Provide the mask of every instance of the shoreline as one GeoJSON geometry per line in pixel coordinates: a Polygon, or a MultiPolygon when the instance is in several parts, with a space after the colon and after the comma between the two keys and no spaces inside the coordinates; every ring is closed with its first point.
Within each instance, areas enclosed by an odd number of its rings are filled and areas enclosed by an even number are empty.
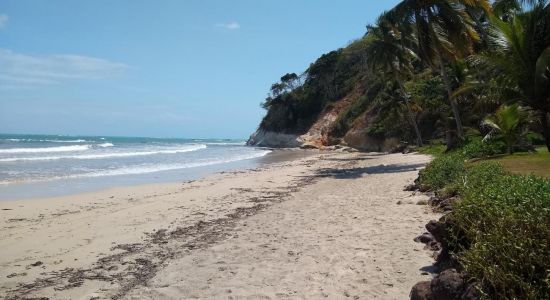
{"type": "Polygon", "coordinates": [[[199,180],[216,174],[251,169],[268,165],[274,163],[287,161],[308,156],[316,152],[306,150],[294,149],[270,149],[271,152],[261,157],[232,162],[209,166],[205,166],[185,169],[133,175],[127,175],[109,176],[94,178],[80,178],[60,179],[20,182],[15,182],[4,185],[0,184],[0,203],[14,201],[24,201],[36,199],[54,198],[75,195],[91,193],[120,188],[128,188],[153,184],[170,184],[182,182],[199,180]]]}
{"type": "Polygon", "coordinates": [[[83,298],[164,298],[193,297],[206,298],[250,296],[257,292],[272,298],[282,290],[297,289],[297,293],[287,293],[289,297],[315,297],[326,295],[337,297],[355,294],[361,296],[396,298],[407,295],[414,284],[426,277],[420,269],[432,263],[432,258],[412,241],[424,224],[435,215],[424,206],[415,205],[418,200],[425,200],[426,195],[412,195],[401,190],[414,179],[418,171],[430,158],[421,155],[321,152],[315,152],[307,156],[288,161],[273,162],[250,170],[224,172],[193,181],[118,188],[84,194],[45,199],[0,201],[1,246],[3,254],[0,263],[0,294],[9,297],[46,297],[58,299],[83,298]],[[341,290],[348,279],[359,280],[364,276],[363,291],[341,290]],[[344,272],[346,276],[340,278],[318,277],[320,273],[344,272]],[[298,272],[299,265],[305,268],[305,273],[298,272]],[[346,263],[333,265],[335,259],[346,263]],[[329,284],[336,279],[343,284],[329,284]],[[318,287],[328,285],[322,292],[318,287]]]}

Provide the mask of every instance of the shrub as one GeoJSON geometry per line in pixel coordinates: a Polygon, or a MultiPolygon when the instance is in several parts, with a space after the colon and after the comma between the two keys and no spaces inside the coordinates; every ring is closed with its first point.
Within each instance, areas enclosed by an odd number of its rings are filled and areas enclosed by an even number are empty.
{"type": "MultiPolygon", "coordinates": [[[[420,183],[429,186],[433,189],[440,189],[446,186],[449,187],[454,185],[461,175],[466,171],[465,162],[466,159],[486,157],[498,154],[505,153],[506,149],[505,145],[501,143],[485,143],[478,137],[472,139],[466,144],[460,148],[452,152],[445,155],[435,152],[441,148],[433,149],[429,148],[423,153],[432,154],[427,151],[432,151],[436,158],[420,173],[420,183]]],[[[473,170],[473,171],[482,169],[482,167],[473,170]]],[[[425,149],[421,148],[421,152],[425,149]]]]}
{"type": "Polygon", "coordinates": [[[464,157],[461,153],[455,152],[437,158],[427,165],[425,169],[420,174],[420,183],[428,186],[434,189],[440,189],[449,184],[454,183],[465,170],[464,157]]]}
{"type": "Polygon", "coordinates": [[[486,298],[497,299],[550,299],[550,180],[532,176],[521,176],[508,174],[499,164],[491,162],[483,162],[465,166],[464,159],[480,153],[491,153],[477,142],[473,142],[458,150],[435,159],[421,172],[420,183],[438,190],[449,190],[459,193],[461,200],[453,203],[453,210],[446,218],[448,232],[445,245],[469,277],[476,282],[486,298]]]}
{"type": "Polygon", "coordinates": [[[450,244],[467,274],[481,284],[481,288],[486,295],[494,299],[550,299],[550,181],[538,177],[509,175],[504,172],[501,167],[493,163],[483,163],[470,168],[461,176],[462,182],[459,188],[462,200],[455,205],[450,217],[452,240],[450,244]]]}
{"type": "Polygon", "coordinates": [[[466,144],[459,150],[465,157],[469,159],[474,158],[480,158],[492,156],[500,154],[506,153],[506,146],[503,142],[497,141],[490,141],[486,142],[482,141],[480,137],[475,137],[470,139],[470,141],[466,144]]]}

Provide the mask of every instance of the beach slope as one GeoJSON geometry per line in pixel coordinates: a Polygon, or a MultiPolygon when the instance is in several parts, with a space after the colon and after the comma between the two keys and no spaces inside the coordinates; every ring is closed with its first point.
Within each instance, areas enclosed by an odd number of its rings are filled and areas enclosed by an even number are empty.
{"type": "Polygon", "coordinates": [[[309,299],[330,298],[405,299],[415,283],[430,276],[421,270],[432,263],[431,254],[413,240],[428,220],[435,217],[426,206],[416,204],[427,196],[403,191],[403,187],[412,182],[429,157],[415,154],[394,154],[314,152],[307,157],[276,163],[253,170],[224,173],[193,182],[128,187],[66,197],[0,203],[0,250],[0,296],[9,298],[46,297],[53,299],[187,299],[200,298],[309,299]]]}

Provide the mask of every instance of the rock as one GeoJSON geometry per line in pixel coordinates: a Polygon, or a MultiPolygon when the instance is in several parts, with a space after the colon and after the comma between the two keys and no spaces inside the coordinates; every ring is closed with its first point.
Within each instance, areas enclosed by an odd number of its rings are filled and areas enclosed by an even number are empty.
{"type": "Polygon", "coordinates": [[[250,146],[266,147],[281,148],[294,148],[302,146],[302,142],[298,141],[298,135],[291,134],[277,133],[275,132],[262,130],[260,129],[250,136],[250,137],[246,144],[250,146]]]}
{"type": "Polygon", "coordinates": [[[442,250],[441,243],[438,242],[434,240],[427,244],[428,249],[433,250],[431,251],[437,252],[441,250],[442,250]]]}
{"type": "Polygon", "coordinates": [[[452,211],[454,203],[459,200],[459,198],[455,196],[443,200],[439,203],[439,207],[445,212],[452,211]]]}
{"type": "Polygon", "coordinates": [[[424,200],[420,200],[415,204],[420,205],[427,205],[428,203],[428,201],[424,200]]]}
{"type": "Polygon", "coordinates": [[[445,223],[439,221],[431,220],[431,222],[430,220],[426,226],[425,226],[428,232],[433,236],[436,241],[443,242],[443,240],[446,234],[446,227],[445,223]]]}
{"type": "Polygon", "coordinates": [[[332,145],[323,147],[322,150],[331,151],[343,151],[343,149],[348,148],[350,148],[346,146],[340,145],[336,144],[338,145],[332,145]]]}
{"type": "Polygon", "coordinates": [[[410,299],[413,300],[428,300],[432,299],[431,294],[431,282],[429,281],[422,281],[413,286],[413,287],[410,293],[410,299]]]}
{"type": "Polygon", "coordinates": [[[461,298],[465,291],[465,280],[463,276],[454,269],[449,269],[442,272],[432,280],[431,285],[431,290],[433,299],[444,300],[457,300],[461,298]]]}
{"type": "Polygon", "coordinates": [[[418,190],[418,188],[416,184],[410,184],[404,187],[404,191],[414,191],[418,190]]]}
{"type": "Polygon", "coordinates": [[[320,148],[315,145],[309,144],[303,144],[305,145],[301,145],[300,148],[301,149],[318,149],[320,148]]]}
{"type": "Polygon", "coordinates": [[[469,300],[476,300],[480,299],[480,295],[477,291],[474,284],[467,284],[463,275],[459,273],[454,269],[447,269],[430,281],[425,281],[419,282],[411,289],[410,296],[410,300],[460,300],[464,299],[469,300]]]}
{"type": "Polygon", "coordinates": [[[317,145],[320,147],[339,144],[342,140],[333,134],[333,127],[338,124],[339,116],[353,104],[355,99],[352,97],[348,97],[332,103],[323,110],[317,117],[315,122],[310,127],[307,132],[299,137],[298,141],[304,144],[312,144],[317,145]]]}
{"type": "Polygon", "coordinates": [[[390,150],[389,152],[394,153],[401,153],[406,154],[408,148],[408,144],[404,143],[400,143],[390,150]]]}
{"type": "Polygon", "coordinates": [[[412,152],[413,151],[410,147],[406,147],[402,152],[402,154],[408,154],[412,152]]]}
{"type": "Polygon", "coordinates": [[[43,263],[41,261],[38,261],[36,262],[29,265],[35,267],[37,266],[41,266],[43,263]]]}
{"type": "Polygon", "coordinates": [[[437,197],[433,196],[429,198],[428,203],[429,205],[434,207],[438,207],[440,202],[441,202],[441,199],[437,197]]]}
{"type": "Polygon", "coordinates": [[[425,233],[419,236],[414,239],[415,242],[419,242],[424,244],[428,244],[436,240],[434,238],[430,233],[425,233]]]}
{"type": "Polygon", "coordinates": [[[420,185],[418,189],[419,191],[425,193],[423,192],[428,192],[430,189],[430,187],[426,185],[420,185]]]}
{"type": "Polygon", "coordinates": [[[340,148],[339,151],[343,152],[347,152],[352,153],[358,152],[360,151],[354,148],[345,146],[345,147],[340,148]]]}

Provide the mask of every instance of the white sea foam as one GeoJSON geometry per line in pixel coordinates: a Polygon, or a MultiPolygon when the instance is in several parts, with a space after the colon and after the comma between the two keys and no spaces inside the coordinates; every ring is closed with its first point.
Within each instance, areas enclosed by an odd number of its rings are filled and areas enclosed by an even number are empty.
{"type": "Polygon", "coordinates": [[[15,142],[44,142],[63,143],[81,143],[86,142],[88,141],[83,139],[71,140],[61,140],[41,139],[25,139],[9,138],[11,139],[6,139],[4,140],[15,142]]]}
{"type": "Polygon", "coordinates": [[[245,155],[241,155],[226,159],[220,159],[208,161],[177,164],[161,164],[144,166],[128,167],[110,170],[107,170],[89,173],[72,175],[64,178],[79,178],[98,177],[124,175],[132,175],[143,174],[183,169],[207,166],[233,162],[245,160],[262,157],[272,152],[266,149],[245,155]]]}
{"type": "Polygon", "coordinates": [[[231,146],[242,146],[246,145],[246,142],[209,142],[211,143],[207,143],[207,145],[214,145],[231,146]]]}
{"type": "MultiPolygon", "coordinates": [[[[207,148],[207,146],[203,144],[199,145],[189,145],[189,146],[166,150],[149,151],[129,152],[120,152],[93,154],[74,155],[64,156],[52,156],[30,157],[20,157],[6,158],[0,159],[0,162],[32,161],[45,161],[49,160],[72,159],[78,159],[82,160],[95,159],[118,158],[125,157],[146,156],[160,154],[173,154],[189,152],[195,151],[207,148]]],[[[109,145],[104,147],[110,147],[109,145]]]]}
{"type": "Polygon", "coordinates": [[[0,149],[0,154],[19,153],[44,153],[59,152],[63,152],[84,151],[90,149],[90,145],[73,145],[69,146],[52,147],[38,148],[18,148],[4,149],[0,149]]]}
{"type": "Polygon", "coordinates": [[[60,143],[78,143],[89,142],[86,140],[82,139],[78,139],[76,140],[38,140],[41,141],[49,142],[60,143]]]}
{"type": "MultiPolygon", "coordinates": [[[[200,167],[234,162],[262,157],[272,152],[268,150],[259,150],[248,154],[240,155],[225,159],[216,159],[207,161],[175,164],[166,164],[146,165],[120,168],[116,169],[97,171],[93,172],[66,176],[50,177],[46,180],[81,178],[92,178],[113,176],[126,175],[134,175],[176,170],[200,167]]],[[[14,181],[0,181],[0,184],[7,184],[14,183],[14,181]]],[[[30,181],[43,181],[38,179],[30,181]]]]}
{"type": "Polygon", "coordinates": [[[111,143],[104,143],[96,145],[103,148],[109,147],[111,147],[115,146],[111,143]]]}

